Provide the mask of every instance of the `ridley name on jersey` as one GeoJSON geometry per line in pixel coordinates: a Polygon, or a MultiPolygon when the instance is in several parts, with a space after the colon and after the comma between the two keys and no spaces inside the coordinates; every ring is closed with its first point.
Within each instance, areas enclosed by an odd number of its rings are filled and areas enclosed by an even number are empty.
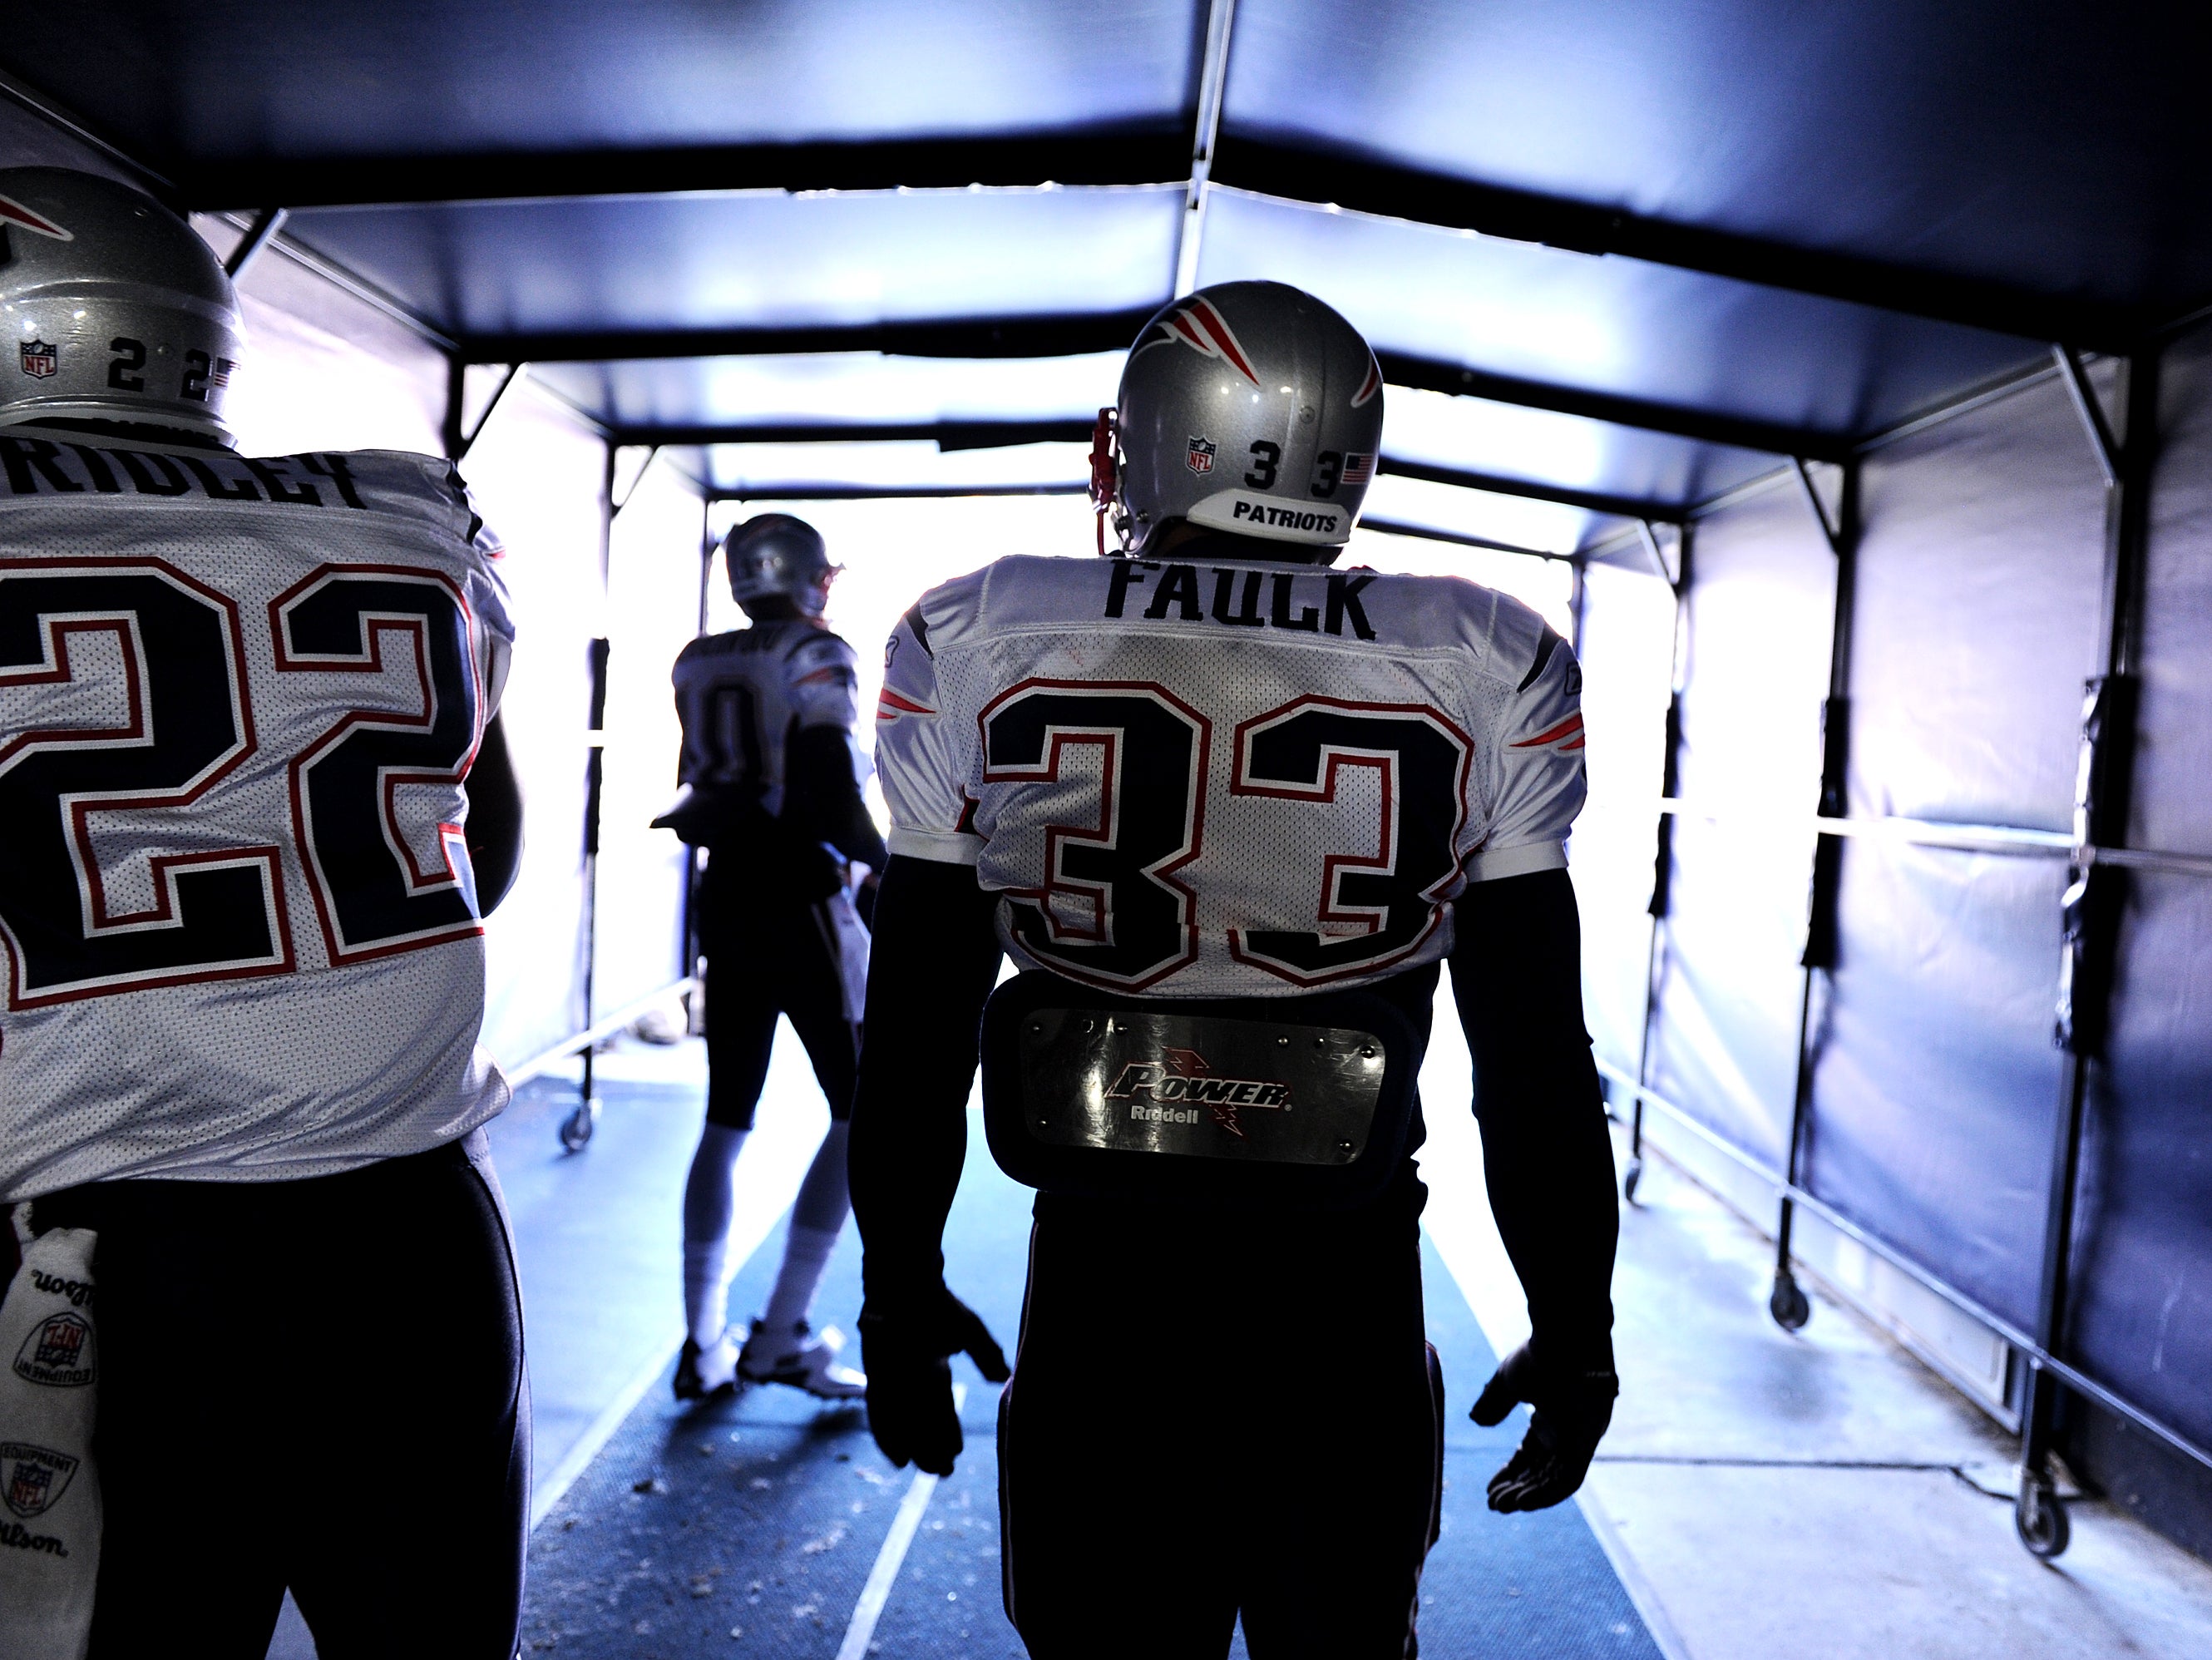
{"type": "Polygon", "coordinates": [[[878,766],[893,818],[892,853],[974,865],[983,886],[1000,894],[1000,939],[1018,963],[1103,988],[1181,997],[1267,996],[1364,984],[1441,957],[1451,948],[1451,900],[1467,884],[1565,866],[1564,842],[1585,794],[1578,667],[1559,636],[1519,602],[1462,581],[1263,562],[1010,557],[932,591],[894,630],[878,716],[878,766]]]}

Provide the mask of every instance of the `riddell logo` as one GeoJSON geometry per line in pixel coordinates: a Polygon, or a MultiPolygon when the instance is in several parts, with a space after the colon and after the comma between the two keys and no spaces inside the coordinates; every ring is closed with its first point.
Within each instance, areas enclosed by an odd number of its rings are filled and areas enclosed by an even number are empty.
{"type": "Polygon", "coordinates": [[[1203,1056],[1193,1049],[1170,1048],[1163,1050],[1160,1061],[1128,1061],[1113,1086],[1105,1092],[1107,1099],[1131,1100],[1130,1116],[1133,1122],[1195,1123],[1198,1106],[1206,1107],[1215,1125],[1242,1139],[1245,1135],[1237,1117],[1239,1108],[1254,1107],[1287,1111],[1291,1105],[1290,1086],[1277,1081],[1214,1077],[1203,1056]]]}

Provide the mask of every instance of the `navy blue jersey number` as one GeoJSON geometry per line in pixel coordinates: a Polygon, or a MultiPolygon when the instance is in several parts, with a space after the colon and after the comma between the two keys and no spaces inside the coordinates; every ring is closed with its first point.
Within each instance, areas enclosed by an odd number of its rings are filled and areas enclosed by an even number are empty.
{"type": "Polygon", "coordinates": [[[380,701],[397,690],[411,708],[349,710],[290,763],[295,828],[331,962],[343,964],[479,933],[462,830],[456,824],[436,825],[435,847],[425,848],[398,820],[396,793],[410,786],[457,783],[465,776],[480,736],[481,690],[471,651],[469,616],[458,590],[434,574],[396,569],[333,567],[319,571],[271,605],[279,672],[387,676],[380,701]]]}
{"type": "Polygon", "coordinates": [[[1198,855],[1211,727],[1205,717],[1159,686],[1152,684],[1029,682],[1003,695],[983,711],[984,781],[1066,787],[1076,775],[1062,773],[1071,748],[1095,751],[1096,794],[1071,814],[1079,821],[1048,829],[1043,887],[1007,892],[1012,932],[1030,955],[1085,982],[1132,990],[1149,987],[1194,959],[1197,947],[1194,893],[1174,875],[1198,855]]]}
{"type": "Polygon", "coordinates": [[[1234,795],[1269,797],[1335,806],[1346,770],[1370,768],[1376,775],[1378,824],[1371,842],[1325,855],[1316,921],[1331,931],[1230,930],[1232,956],[1302,986],[1370,973],[1411,954],[1441,922],[1442,896],[1458,873],[1457,839],[1464,819],[1466,780],[1472,745],[1464,733],[1437,710],[1419,706],[1364,705],[1306,696],[1238,727],[1231,788],[1234,795]]]}
{"type": "Polygon", "coordinates": [[[18,1009],[182,982],[287,972],[292,964],[276,848],[210,848],[162,840],[160,810],[188,806],[243,763],[256,748],[237,606],[159,560],[0,561],[0,688],[47,686],[37,715],[0,741],[0,917],[11,948],[10,1003],[18,1009]]]}

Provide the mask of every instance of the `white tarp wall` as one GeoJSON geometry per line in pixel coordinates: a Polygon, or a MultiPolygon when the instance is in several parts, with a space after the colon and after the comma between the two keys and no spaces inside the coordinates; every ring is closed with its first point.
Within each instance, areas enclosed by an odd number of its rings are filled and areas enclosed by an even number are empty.
{"type": "Polygon", "coordinates": [[[598,884],[596,1012],[603,1015],[643,998],[684,973],[680,928],[684,851],[672,834],[649,826],[675,796],[680,737],[670,676],[675,656],[696,632],[702,538],[702,504],[690,481],[659,458],[631,483],[645,452],[624,452],[617,484],[623,505],[613,527],[606,617],[611,642],[598,884]]]}

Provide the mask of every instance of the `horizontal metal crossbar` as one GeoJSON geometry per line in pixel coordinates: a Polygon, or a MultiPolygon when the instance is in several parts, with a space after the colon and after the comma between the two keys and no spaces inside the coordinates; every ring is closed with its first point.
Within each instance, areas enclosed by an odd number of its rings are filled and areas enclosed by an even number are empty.
{"type": "Polygon", "coordinates": [[[718,191],[811,192],[1032,186],[1048,184],[1098,186],[1174,184],[1188,178],[1192,149],[1187,128],[1164,125],[969,137],[875,139],[562,151],[507,151],[396,156],[252,157],[180,168],[179,190],[193,209],[220,210],[279,201],[295,208],[567,198],[718,191]]]}
{"type": "Polygon", "coordinates": [[[947,451],[1003,447],[1044,442],[1089,443],[1094,429],[1091,418],[1071,420],[860,423],[775,423],[652,426],[614,429],[613,441],[623,445],[688,446],[929,441],[947,451]]]}
{"type": "Polygon", "coordinates": [[[2051,1353],[2021,1328],[1942,1279],[1816,1195],[1783,1177],[1686,1110],[1601,1057],[1595,1063],[1606,1078],[1634,1094],[1745,1170],[1771,1184],[1778,1194],[1814,1214],[1945,1302],[1978,1322],[2053,1376],[2198,1462],[2212,1468],[2211,1452],[2051,1353]]]}
{"type": "Polygon", "coordinates": [[[510,1085],[517,1085],[539,1075],[563,1060],[620,1032],[647,1012],[672,997],[688,994],[702,984],[696,977],[686,977],[675,981],[625,1005],[587,1026],[511,1067],[502,1069],[510,1085]]]}
{"type": "Polygon", "coordinates": [[[866,353],[929,358],[990,359],[1046,358],[1125,350],[1153,313],[1151,307],[1133,311],[782,327],[635,329],[465,335],[456,349],[465,362],[591,362],[732,356],[866,353]]]}
{"type": "MultiPolygon", "coordinates": [[[[1087,443],[1093,431],[1090,421],[991,422],[988,423],[740,423],[616,429],[615,443],[666,447],[755,444],[934,441],[945,451],[1008,447],[1047,442],[1087,443]]],[[[1383,472],[1447,485],[1547,501],[1593,511],[1668,522],[1686,517],[1684,508],[1548,485],[1540,482],[1434,466],[1384,455],[1379,465],[1383,472]]],[[[1373,526],[1518,552],[1534,551],[1516,545],[1423,530],[1394,522],[1373,526]]],[[[860,487],[867,494],[896,496],[981,494],[981,489],[950,486],[909,489],[860,487]]],[[[1085,486],[1072,481],[1054,489],[1079,490],[1085,486]]],[[[819,499],[836,499],[824,491],[819,499]]]]}
{"type": "MultiPolygon", "coordinates": [[[[477,335],[461,342],[461,356],[471,362],[610,362],[698,357],[866,353],[934,358],[1008,359],[1079,356],[1126,350],[1150,318],[1150,311],[1106,313],[805,327],[477,335]]],[[[1770,453],[1841,463],[1853,452],[1854,438],[1496,373],[1386,350],[1376,354],[1389,385],[1581,417],[1631,429],[1770,453]]]]}
{"type": "Polygon", "coordinates": [[[1687,521],[1691,510],[1687,507],[1552,484],[1538,481],[1447,467],[1414,461],[1385,453],[1379,464],[1380,471],[1407,478],[1557,503],[1603,514],[1671,524],[1687,521]]]}
{"type": "Polygon", "coordinates": [[[2010,826],[1960,824],[1898,816],[1857,818],[1765,809],[1753,804],[1716,809],[1674,798],[1662,798],[1655,804],[1659,812],[1717,824],[1753,821],[1838,836],[1966,851],[2034,857],[2063,858],[2079,866],[2100,865],[2196,876],[2212,876],[2212,855],[2092,845],[2078,846],[2070,833],[2010,826]]]}
{"type": "Polygon", "coordinates": [[[1385,534],[1491,550],[1545,560],[1572,562],[1573,555],[1533,548],[1481,536],[1454,532],[1390,519],[1362,516],[1357,527],[1385,534]]]}
{"type": "Polygon", "coordinates": [[[1854,441],[1847,435],[1816,432],[1753,419],[1518,377],[1382,350],[1376,354],[1388,384],[1585,417],[1633,429],[1774,454],[1840,463],[1850,456],[1854,441]]]}
{"type": "Polygon", "coordinates": [[[1081,482],[1054,482],[1030,484],[842,485],[787,483],[739,487],[711,486],[703,494],[707,502],[921,500],[977,497],[1072,496],[1086,494],[1087,485],[1081,482]]]}

